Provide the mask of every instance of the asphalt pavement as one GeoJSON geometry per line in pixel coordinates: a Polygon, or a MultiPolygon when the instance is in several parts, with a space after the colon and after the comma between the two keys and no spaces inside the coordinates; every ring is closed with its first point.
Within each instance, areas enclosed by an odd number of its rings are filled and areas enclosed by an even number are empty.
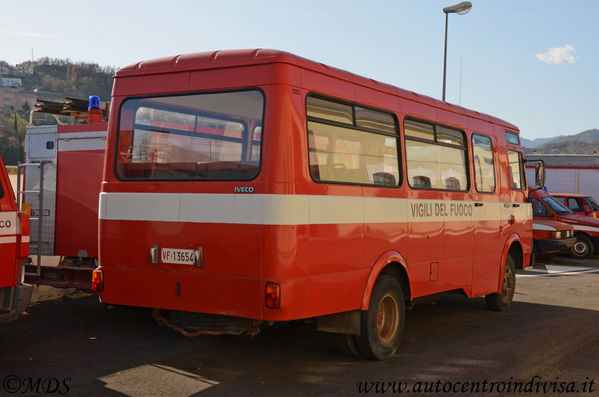
{"type": "Polygon", "coordinates": [[[459,295],[444,295],[436,302],[417,305],[407,313],[404,338],[397,355],[382,363],[341,356],[334,348],[334,336],[313,331],[307,322],[297,322],[270,327],[255,340],[247,341],[218,336],[201,336],[191,339],[153,323],[149,310],[125,307],[108,308],[93,295],[68,297],[31,306],[27,315],[12,323],[0,325],[0,395],[35,395],[44,390],[63,395],[147,396],[314,395],[444,395],[468,394],[473,395],[531,395],[525,390],[529,385],[534,394],[556,395],[571,390],[573,395],[599,395],[599,259],[584,262],[539,264],[533,269],[518,273],[514,306],[507,312],[490,312],[482,298],[469,300],[459,295]]]}

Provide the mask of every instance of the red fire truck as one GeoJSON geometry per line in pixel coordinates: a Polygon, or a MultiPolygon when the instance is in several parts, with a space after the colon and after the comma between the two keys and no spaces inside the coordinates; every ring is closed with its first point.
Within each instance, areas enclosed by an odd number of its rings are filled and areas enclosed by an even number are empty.
{"type": "Polygon", "coordinates": [[[517,127],[499,119],[368,79],[284,52],[258,49],[191,54],[142,62],[119,70],[115,75],[99,213],[99,267],[94,272],[93,285],[104,303],[155,308],[155,319],[186,334],[258,332],[261,326],[284,320],[313,319],[318,330],[343,334],[348,350],[372,359],[385,359],[396,352],[403,332],[405,305],[419,298],[452,290],[470,297],[484,296],[492,310],[509,309],[515,289],[515,270],[529,265],[532,241],[532,217],[517,127]]]}
{"type": "Polygon", "coordinates": [[[23,310],[29,305],[32,294],[32,286],[23,282],[24,272],[24,262],[29,254],[29,216],[24,212],[18,210],[14,193],[5,166],[0,156],[0,323],[16,319],[23,310]]]}
{"type": "Polygon", "coordinates": [[[91,289],[91,273],[97,265],[98,249],[98,202],[105,154],[107,107],[101,105],[98,97],[90,97],[90,102],[74,98],[68,98],[63,102],[38,100],[35,112],[72,117],[73,124],[33,125],[33,113],[25,136],[25,163],[20,165],[20,170],[24,170],[24,190],[18,189],[24,196],[24,202],[30,205],[32,217],[31,232],[31,253],[34,257],[33,265],[27,266],[26,280],[31,283],[63,288],[91,289]],[[43,258],[49,256],[61,257],[58,264],[43,264],[43,258]]]}

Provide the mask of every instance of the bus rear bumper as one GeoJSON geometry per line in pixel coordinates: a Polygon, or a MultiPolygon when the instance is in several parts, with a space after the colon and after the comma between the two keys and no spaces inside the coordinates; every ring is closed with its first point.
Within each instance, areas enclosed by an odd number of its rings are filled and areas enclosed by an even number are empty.
{"type": "Polygon", "coordinates": [[[203,275],[175,272],[158,272],[142,269],[113,268],[103,265],[103,291],[98,293],[101,301],[107,304],[142,307],[161,310],[190,312],[241,317],[251,319],[262,319],[262,305],[261,282],[259,278],[239,277],[219,275],[203,275]]]}

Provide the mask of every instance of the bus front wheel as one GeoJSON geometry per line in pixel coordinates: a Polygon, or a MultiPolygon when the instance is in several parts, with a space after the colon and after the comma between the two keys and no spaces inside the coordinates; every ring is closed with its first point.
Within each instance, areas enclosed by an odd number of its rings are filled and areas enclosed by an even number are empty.
{"type": "Polygon", "coordinates": [[[370,299],[369,309],[361,313],[361,334],[355,337],[359,351],[366,358],[377,360],[382,360],[386,359],[395,353],[398,348],[403,334],[405,318],[405,306],[404,297],[400,283],[393,277],[389,275],[383,275],[377,280],[370,299]]]}
{"type": "Polygon", "coordinates": [[[493,293],[485,296],[488,307],[492,310],[499,311],[505,311],[511,307],[514,293],[516,280],[515,275],[515,263],[513,257],[508,254],[505,264],[502,285],[501,293],[493,293]]]}

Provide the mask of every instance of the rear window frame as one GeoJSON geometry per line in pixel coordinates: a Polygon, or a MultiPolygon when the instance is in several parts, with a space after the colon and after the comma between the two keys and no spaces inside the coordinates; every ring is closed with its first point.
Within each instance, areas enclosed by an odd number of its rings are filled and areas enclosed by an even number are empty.
{"type": "MultiPolygon", "coordinates": [[[[126,96],[121,99],[118,109],[118,114],[116,122],[116,132],[113,147],[115,151],[113,161],[113,174],[118,181],[125,182],[191,182],[195,183],[200,182],[248,182],[253,181],[260,176],[262,169],[264,132],[267,101],[266,95],[263,89],[257,86],[252,86],[239,89],[211,90],[203,91],[190,91],[182,92],[139,95],[126,96]],[[192,179],[174,178],[157,178],[153,179],[145,178],[124,178],[119,175],[117,168],[118,163],[120,127],[121,123],[122,108],[127,101],[132,100],[151,99],[156,98],[199,95],[243,92],[256,91],[262,96],[263,103],[261,124],[259,124],[261,128],[260,150],[259,165],[256,174],[250,179],[197,178],[192,179]]],[[[254,143],[253,136],[254,131],[248,130],[248,134],[251,138],[250,147],[254,143]]],[[[239,121],[232,118],[231,121],[239,121]]]]}

